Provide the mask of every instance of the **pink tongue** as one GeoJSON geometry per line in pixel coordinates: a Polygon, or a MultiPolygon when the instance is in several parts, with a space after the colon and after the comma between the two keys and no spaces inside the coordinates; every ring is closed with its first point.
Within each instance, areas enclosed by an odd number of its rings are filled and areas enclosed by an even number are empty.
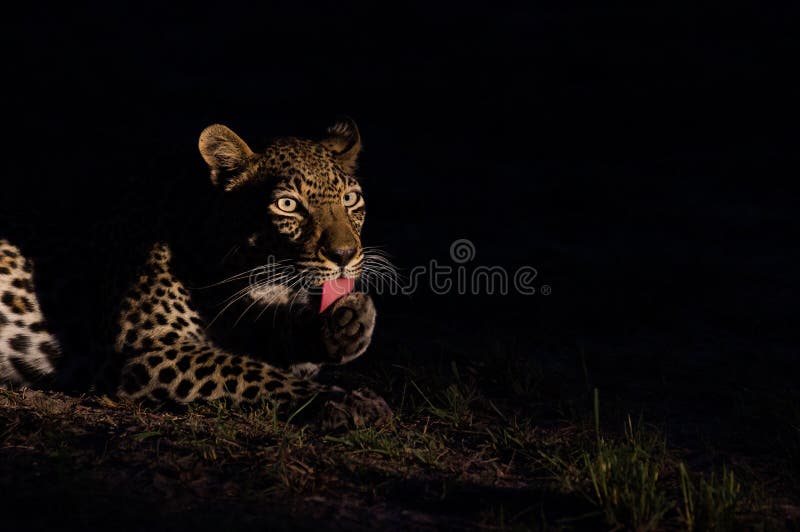
{"type": "Polygon", "coordinates": [[[324,312],[326,308],[333,304],[336,300],[352,291],[354,288],[355,280],[346,278],[337,278],[324,282],[322,289],[322,295],[320,309],[320,313],[324,312]]]}

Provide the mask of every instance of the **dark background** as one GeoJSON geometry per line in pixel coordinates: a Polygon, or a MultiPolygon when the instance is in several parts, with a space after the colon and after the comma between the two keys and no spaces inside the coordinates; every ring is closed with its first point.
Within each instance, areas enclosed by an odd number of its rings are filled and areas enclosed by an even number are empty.
{"type": "Polygon", "coordinates": [[[59,261],[40,259],[76,300],[90,288],[100,301],[110,289],[77,270],[108,271],[132,249],[164,231],[171,215],[182,213],[207,184],[207,173],[195,147],[200,130],[211,122],[227,123],[256,149],[274,135],[317,136],[342,113],[359,123],[365,146],[360,164],[369,206],[364,242],[384,246],[405,270],[434,258],[447,262],[450,242],[465,237],[477,246],[475,265],[534,266],[552,295],[499,297],[434,296],[422,291],[410,297],[381,297],[378,346],[403,341],[413,349],[479,349],[496,341],[510,342],[532,356],[571,357],[570,351],[626,351],[676,364],[711,357],[698,371],[711,375],[717,362],[734,359],[745,364],[733,379],[747,379],[750,365],[768,365],[780,376],[795,370],[797,226],[792,190],[797,174],[796,122],[797,12],[764,6],[583,8],[549,5],[521,7],[407,6],[352,8],[338,3],[326,9],[298,7],[123,7],[110,3],[88,7],[41,7],[3,17],[4,153],[0,227],[44,257],[60,252],[59,261]]]}

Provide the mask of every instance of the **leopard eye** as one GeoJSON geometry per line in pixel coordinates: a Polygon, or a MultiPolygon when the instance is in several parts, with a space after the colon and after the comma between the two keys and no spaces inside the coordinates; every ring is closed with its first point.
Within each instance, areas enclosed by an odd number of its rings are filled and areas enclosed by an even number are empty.
{"type": "Polygon", "coordinates": [[[343,197],[343,203],[345,207],[351,207],[357,204],[360,198],[360,194],[357,192],[347,192],[343,197]]]}
{"type": "Polygon", "coordinates": [[[296,200],[291,198],[285,197],[277,200],[276,204],[279,210],[289,213],[294,212],[297,208],[298,204],[296,200]]]}

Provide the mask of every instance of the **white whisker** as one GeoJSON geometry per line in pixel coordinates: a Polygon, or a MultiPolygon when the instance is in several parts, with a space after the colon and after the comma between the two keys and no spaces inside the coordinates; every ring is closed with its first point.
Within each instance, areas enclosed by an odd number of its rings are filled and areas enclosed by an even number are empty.
{"type": "Polygon", "coordinates": [[[281,264],[291,261],[287,259],[279,261],[265,264],[266,265],[260,265],[245,271],[233,275],[221,281],[206,286],[194,287],[189,287],[193,289],[206,289],[248,277],[259,270],[263,270],[266,274],[277,268],[286,268],[288,267],[281,264]]]}

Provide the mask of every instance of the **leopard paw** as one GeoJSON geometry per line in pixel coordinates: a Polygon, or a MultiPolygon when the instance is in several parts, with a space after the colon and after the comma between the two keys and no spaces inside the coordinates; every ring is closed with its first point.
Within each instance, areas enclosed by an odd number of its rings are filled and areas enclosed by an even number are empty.
{"type": "Polygon", "coordinates": [[[375,427],[380,426],[388,422],[393,414],[391,409],[383,398],[366,388],[362,388],[343,394],[339,398],[326,401],[322,410],[321,428],[325,431],[345,430],[355,428],[375,427]]]}
{"type": "Polygon", "coordinates": [[[344,364],[358,357],[365,352],[370,343],[375,325],[376,313],[373,301],[370,296],[359,292],[352,292],[338,299],[323,316],[322,333],[322,342],[329,361],[338,364],[344,364]]]}

